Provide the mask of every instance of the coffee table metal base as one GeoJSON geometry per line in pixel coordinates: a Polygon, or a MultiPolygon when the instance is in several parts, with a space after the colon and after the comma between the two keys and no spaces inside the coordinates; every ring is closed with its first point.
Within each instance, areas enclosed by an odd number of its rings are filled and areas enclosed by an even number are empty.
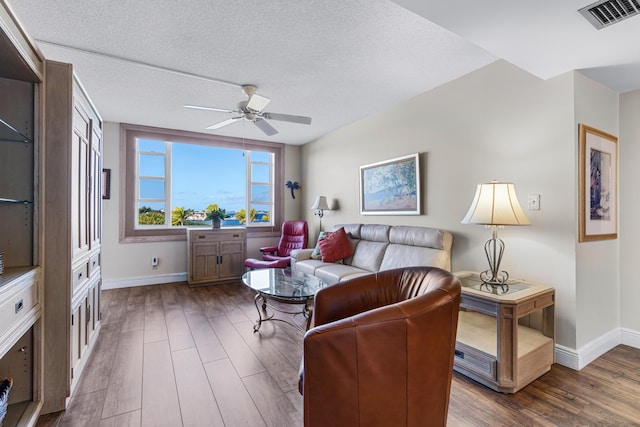
{"type": "Polygon", "coordinates": [[[278,298],[271,295],[267,295],[258,291],[254,299],[254,303],[258,312],[259,317],[253,328],[254,332],[258,332],[262,323],[269,320],[283,322],[295,327],[303,332],[309,329],[312,316],[313,306],[313,297],[306,298],[298,300],[293,300],[285,298],[278,298]],[[294,316],[299,315],[303,315],[306,320],[306,326],[304,330],[299,324],[283,319],[275,317],[275,311],[285,314],[289,314],[294,316]],[[298,305],[302,305],[302,309],[299,311],[290,311],[277,307],[272,304],[268,304],[268,299],[274,300],[281,303],[298,305]],[[268,306],[273,312],[269,315],[267,311],[268,306]]]}

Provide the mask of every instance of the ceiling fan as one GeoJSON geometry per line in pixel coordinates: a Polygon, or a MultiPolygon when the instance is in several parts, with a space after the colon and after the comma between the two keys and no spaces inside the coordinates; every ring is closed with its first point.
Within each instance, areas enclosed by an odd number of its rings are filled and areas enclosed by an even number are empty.
{"type": "Polygon", "coordinates": [[[210,126],[205,129],[218,129],[243,119],[253,122],[262,131],[269,136],[275,135],[279,132],[264,119],[289,122],[301,124],[311,124],[311,117],[266,112],[262,110],[269,104],[270,99],[257,94],[257,87],[254,85],[242,85],[242,91],[248,96],[248,100],[240,102],[237,108],[233,109],[228,109],[191,105],[184,105],[185,108],[232,113],[239,115],[210,126]]]}

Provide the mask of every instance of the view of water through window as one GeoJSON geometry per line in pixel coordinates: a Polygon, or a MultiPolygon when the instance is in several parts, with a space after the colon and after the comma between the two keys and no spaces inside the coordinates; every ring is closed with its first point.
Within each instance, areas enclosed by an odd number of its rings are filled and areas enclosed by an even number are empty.
{"type": "Polygon", "coordinates": [[[210,225],[214,219],[220,219],[222,227],[252,223],[269,223],[272,206],[272,154],[267,152],[252,152],[236,149],[185,143],[138,139],[138,226],[161,225],[181,226],[210,225]],[[251,156],[248,169],[246,156],[251,156]]]}

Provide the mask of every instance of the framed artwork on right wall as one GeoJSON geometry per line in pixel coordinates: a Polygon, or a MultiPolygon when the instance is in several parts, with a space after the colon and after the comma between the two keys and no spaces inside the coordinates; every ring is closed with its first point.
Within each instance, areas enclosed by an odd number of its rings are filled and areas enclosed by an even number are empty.
{"type": "Polygon", "coordinates": [[[614,136],[583,124],[579,124],[579,242],[617,239],[618,219],[618,139],[614,136]]]}

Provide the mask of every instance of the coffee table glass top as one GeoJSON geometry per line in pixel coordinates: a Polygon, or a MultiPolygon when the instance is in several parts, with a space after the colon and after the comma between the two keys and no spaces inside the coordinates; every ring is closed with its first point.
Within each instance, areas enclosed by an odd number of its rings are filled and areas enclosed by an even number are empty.
{"type": "Polygon", "coordinates": [[[298,272],[293,272],[288,269],[258,269],[246,272],[242,277],[244,284],[263,294],[278,298],[289,299],[294,300],[298,299],[303,300],[313,297],[318,289],[326,286],[326,284],[314,276],[298,272]]]}

